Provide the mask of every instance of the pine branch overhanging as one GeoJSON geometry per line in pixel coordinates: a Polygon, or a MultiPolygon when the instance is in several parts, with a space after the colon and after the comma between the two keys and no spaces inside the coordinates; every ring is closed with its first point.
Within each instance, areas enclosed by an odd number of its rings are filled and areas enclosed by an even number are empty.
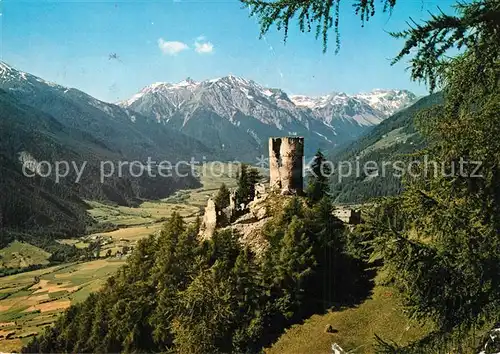
{"type": "MultiPolygon", "coordinates": [[[[314,29],[316,39],[322,38],[323,52],[326,53],[328,46],[328,34],[330,29],[334,29],[335,37],[336,53],[340,48],[340,37],[339,26],[340,8],[341,0],[279,0],[275,1],[255,0],[240,0],[244,6],[251,10],[250,16],[256,16],[259,20],[261,37],[268,33],[273,23],[279,31],[284,30],[284,42],[286,43],[288,36],[290,22],[296,15],[300,32],[310,32],[314,29]]],[[[368,20],[375,15],[377,6],[375,0],[355,0],[352,5],[355,13],[360,19],[363,27],[368,20]]],[[[381,0],[382,12],[392,11],[395,5],[397,0],[381,0]]]]}

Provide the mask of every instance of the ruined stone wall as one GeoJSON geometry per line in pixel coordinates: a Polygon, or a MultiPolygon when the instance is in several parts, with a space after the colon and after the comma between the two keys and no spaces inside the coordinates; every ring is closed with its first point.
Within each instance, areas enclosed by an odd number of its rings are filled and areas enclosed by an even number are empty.
{"type": "Polygon", "coordinates": [[[361,212],[357,210],[347,209],[337,209],[333,211],[333,215],[337,218],[343,222],[347,224],[359,224],[361,221],[361,212]]]}
{"type": "Polygon", "coordinates": [[[303,190],[303,168],[304,140],[302,137],[281,137],[277,138],[270,138],[269,143],[269,157],[270,179],[270,185],[271,189],[280,190],[282,194],[302,194],[303,190]]]}
{"type": "Polygon", "coordinates": [[[203,239],[208,239],[212,237],[215,231],[217,223],[217,213],[215,203],[211,197],[207,202],[207,206],[205,207],[205,211],[204,215],[200,229],[199,236],[203,239]]]}

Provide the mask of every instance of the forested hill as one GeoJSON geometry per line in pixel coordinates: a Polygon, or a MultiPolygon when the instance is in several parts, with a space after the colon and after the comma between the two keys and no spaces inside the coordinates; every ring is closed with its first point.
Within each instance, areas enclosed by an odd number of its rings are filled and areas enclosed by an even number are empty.
{"type": "Polygon", "coordinates": [[[339,203],[357,203],[364,202],[374,197],[393,195],[401,192],[401,179],[393,176],[391,167],[387,167],[384,177],[382,174],[382,162],[392,163],[404,159],[406,155],[416,151],[424,145],[423,139],[416,129],[414,122],[417,113],[425,109],[443,102],[443,94],[439,92],[422,98],[410,107],[396,113],[384,121],[358,140],[338,151],[334,152],[330,158],[337,167],[340,162],[345,162],[344,173],[347,174],[347,162],[352,167],[352,175],[344,177],[335,172],[332,180],[333,186],[332,190],[335,201],[339,203]],[[362,167],[368,161],[374,161],[378,167],[378,172],[373,168],[371,173],[365,174],[362,167]],[[356,173],[356,159],[359,159],[360,173],[356,173]]]}
{"type": "MultiPolygon", "coordinates": [[[[75,234],[81,234],[91,222],[85,211],[86,205],[69,183],[62,183],[56,184],[52,178],[43,179],[39,176],[28,178],[22,172],[21,156],[30,154],[52,160],[55,157],[78,161],[83,161],[82,149],[78,150],[76,141],[73,146],[67,144],[72,140],[63,126],[52,117],[33,108],[22,104],[5,91],[0,90],[0,208],[0,215],[1,247],[5,246],[14,237],[21,237],[25,232],[33,236],[43,236],[75,234]]],[[[87,142],[87,147],[91,147],[96,145],[84,140],[79,143],[83,145],[87,142]]]]}
{"type": "MultiPolygon", "coordinates": [[[[31,243],[43,246],[47,241],[57,237],[82,235],[92,224],[92,220],[87,216],[85,199],[106,201],[123,205],[135,205],[143,199],[163,198],[182,188],[199,187],[199,181],[192,176],[182,177],[175,176],[151,178],[145,172],[139,177],[131,177],[128,167],[124,169],[122,174],[114,173],[101,182],[100,163],[106,160],[116,166],[119,161],[140,161],[145,164],[148,156],[154,161],[174,161],[204,156],[213,157],[211,150],[196,140],[162,126],[137,114],[132,115],[122,108],[101,102],[77,90],[67,89],[44,81],[24,73],[17,78],[18,72],[10,68],[7,76],[5,64],[0,81],[5,90],[0,90],[0,247],[16,238],[27,239],[31,243]],[[66,161],[70,164],[69,174],[57,181],[54,173],[48,173],[48,163],[53,169],[56,161],[66,161]],[[41,161],[47,161],[43,173],[49,177],[41,177],[39,173],[35,173],[36,167],[41,161]],[[77,177],[73,164],[81,168],[86,163],[80,180],[76,181],[77,177]],[[23,163],[33,166],[26,171],[36,177],[26,177],[22,171],[23,163]]],[[[65,165],[60,172],[66,172],[65,165]]]]}
{"type": "Polygon", "coordinates": [[[330,201],[325,198],[311,207],[297,197],[280,197],[274,201],[280,208],[270,208],[274,214],[262,229],[269,245],[260,257],[253,253],[232,229],[217,229],[212,238],[201,241],[198,237],[199,225],[194,223],[187,226],[176,212],[166,223],[160,233],[141,240],[123,268],[110,278],[102,290],[92,294],[84,302],[71,306],[52,327],[47,327],[44,333],[34,338],[22,351],[29,353],[59,353],[88,352],[111,353],[125,352],[210,353],[260,353],[264,347],[268,346],[290,325],[301,321],[316,312],[323,312],[334,303],[339,306],[357,304],[369,294],[372,285],[369,279],[370,273],[362,263],[346,254],[346,243],[343,225],[332,215],[330,201]]]}

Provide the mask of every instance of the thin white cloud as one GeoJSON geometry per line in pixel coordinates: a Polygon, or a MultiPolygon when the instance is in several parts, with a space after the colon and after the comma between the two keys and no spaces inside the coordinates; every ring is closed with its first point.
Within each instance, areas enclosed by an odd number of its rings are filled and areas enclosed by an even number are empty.
{"type": "Polygon", "coordinates": [[[202,35],[197,38],[194,44],[195,50],[197,53],[202,54],[208,54],[213,52],[214,50],[214,45],[209,41],[207,41],[206,37],[202,35]]]}
{"type": "Polygon", "coordinates": [[[195,49],[197,53],[203,54],[212,53],[214,49],[214,47],[212,43],[211,42],[207,42],[203,43],[196,42],[195,45],[195,49]]]}
{"type": "Polygon", "coordinates": [[[178,41],[166,41],[162,38],[159,38],[157,42],[158,42],[158,46],[159,48],[164,54],[169,55],[176,55],[181,52],[190,48],[189,47],[188,45],[182,42],[178,41]]]}

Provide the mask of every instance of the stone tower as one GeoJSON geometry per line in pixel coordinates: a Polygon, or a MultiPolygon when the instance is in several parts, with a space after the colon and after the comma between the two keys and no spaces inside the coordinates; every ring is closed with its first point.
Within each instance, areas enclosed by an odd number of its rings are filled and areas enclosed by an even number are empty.
{"type": "Polygon", "coordinates": [[[270,185],[271,189],[278,190],[283,194],[303,194],[303,166],[304,144],[304,138],[300,137],[277,137],[269,139],[269,157],[270,179],[270,185]]]}

